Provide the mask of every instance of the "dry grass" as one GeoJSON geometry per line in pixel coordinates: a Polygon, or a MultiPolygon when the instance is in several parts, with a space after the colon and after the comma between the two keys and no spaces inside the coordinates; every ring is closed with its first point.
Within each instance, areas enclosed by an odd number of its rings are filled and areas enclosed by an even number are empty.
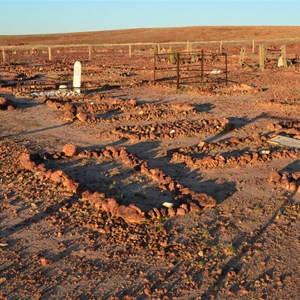
{"type": "Polygon", "coordinates": [[[207,41],[212,40],[224,40],[247,39],[263,40],[268,39],[286,39],[300,37],[300,26],[205,26],[201,27],[160,28],[147,28],[135,29],[113,30],[89,32],[57,34],[35,35],[22,35],[10,36],[0,35],[0,45],[7,45],[58,44],[73,44],[86,43],[90,44],[109,43],[125,43],[148,42],[156,42],[187,41],[203,40],[207,41]]]}

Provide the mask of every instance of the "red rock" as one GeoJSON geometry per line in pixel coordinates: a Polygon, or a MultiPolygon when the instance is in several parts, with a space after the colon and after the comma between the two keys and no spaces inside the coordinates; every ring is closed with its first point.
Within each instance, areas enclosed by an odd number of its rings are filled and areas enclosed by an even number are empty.
{"type": "Polygon", "coordinates": [[[10,102],[10,100],[3,97],[0,97],[0,110],[7,110],[7,109],[11,110],[15,109],[14,105],[13,104],[11,100],[10,102]]]}
{"type": "Polygon", "coordinates": [[[167,210],[167,213],[169,217],[172,217],[176,215],[176,211],[175,208],[171,207],[170,206],[167,210]]]}
{"type": "Polygon", "coordinates": [[[65,174],[62,170],[58,170],[56,171],[51,173],[50,179],[55,182],[62,182],[63,178],[65,174]]]}
{"type": "Polygon", "coordinates": [[[233,144],[239,144],[241,142],[239,138],[235,137],[233,137],[229,139],[229,142],[233,144]]]}
{"type": "Polygon", "coordinates": [[[102,204],[102,207],[103,211],[111,213],[115,213],[114,212],[119,206],[116,200],[117,199],[111,198],[107,198],[109,199],[104,200],[102,204]]]}
{"type": "Polygon", "coordinates": [[[82,122],[86,122],[88,119],[88,115],[84,113],[78,113],[76,116],[78,120],[82,122]]]}
{"type": "Polygon", "coordinates": [[[63,184],[68,190],[74,192],[72,193],[77,193],[79,189],[80,184],[76,182],[72,179],[68,178],[63,181],[63,184]]]}
{"type": "Polygon", "coordinates": [[[216,206],[216,200],[210,196],[206,194],[202,193],[196,194],[197,193],[193,193],[192,198],[193,201],[197,202],[203,207],[212,207],[216,206]]]}
{"type": "Polygon", "coordinates": [[[156,215],[154,211],[152,210],[151,210],[147,212],[148,217],[152,219],[156,219],[156,215]]]}
{"type": "Polygon", "coordinates": [[[104,150],[103,153],[104,157],[111,158],[113,158],[112,153],[110,151],[106,150],[104,150]]]}
{"type": "Polygon", "coordinates": [[[168,186],[168,188],[170,191],[174,191],[175,189],[175,183],[176,182],[172,181],[171,182],[168,186]]]}
{"type": "Polygon", "coordinates": [[[274,182],[276,183],[280,181],[281,180],[281,176],[276,170],[272,170],[272,171],[268,179],[268,182],[274,182]]]}
{"type": "Polygon", "coordinates": [[[31,155],[27,153],[25,153],[21,155],[19,159],[20,164],[26,169],[32,171],[34,171],[36,167],[36,165],[31,159],[31,155]]]}
{"type": "Polygon", "coordinates": [[[72,113],[72,114],[76,113],[76,109],[75,105],[69,102],[67,102],[64,107],[64,109],[68,112],[72,113]]]}
{"type": "Polygon", "coordinates": [[[119,205],[121,206],[116,207],[113,212],[114,215],[122,218],[126,221],[132,223],[141,223],[145,221],[146,220],[144,216],[145,215],[140,214],[136,209],[132,207],[128,207],[123,205],[119,205]]]}
{"type": "Polygon", "coordinates": [[[200,211],[201,210],[200,206],[193,202],[192,202],[190,203],[189,204],[191,213],[192,212],[200,211]]]}
{"type": "Polygon", "coordinates": [[[201,164],[204,165],[215,165],[216,163],[215,159],[209,155],[207,156],[201,160],[201,164]]]}
{"type": "Polygon", "coordinates": [[[78,154],[78,149],[79,151],[78,147],[72,144],[67,144],[63,147],[62,152],[66,155],[64,156],[72,157],[78,154]]]}
{"type": "Polygon", "coordinates": [[[154,207],[156,208],[153,208],[154,213],[155,212],[157,220],[158,219],[160,219],[162,217],[160,212],[158,208],[154,207]]]}
{"type": "Polygon", "coordinates": [[[289,183],[289,189],[288,187],[289,192],[293,193],[297,193],[296,192],[298,188],[298,186],[296,182],[294,181],[293,181],[289,183]]]}
{"type": "Polygon", "coordinates": [[[92,195],[92,193],[88,190],[84,191],[81,195],[82,199],[89,200],[91,199],[92,195]]]}
{"type": "Polygon", "coordinates": [[[133,99],[131,99],[126,102],[128,105],[135,107],[136,105],[137,107],[137,101],[133,99]]]}
{"type": "Polygon", "coordinates": [[[186,213],[185,209],[184,209],[180,207],[178,209],[177,207],[176,214],[177,215],[181,215],[182,216],[186,214],[186,213]]]}
{"type": "Polygon", "coordinates": [[[179,206],[182,208],[187,212],[189,211],[189,209],[187,205],[188,204],[183,203],[179,206]]]}

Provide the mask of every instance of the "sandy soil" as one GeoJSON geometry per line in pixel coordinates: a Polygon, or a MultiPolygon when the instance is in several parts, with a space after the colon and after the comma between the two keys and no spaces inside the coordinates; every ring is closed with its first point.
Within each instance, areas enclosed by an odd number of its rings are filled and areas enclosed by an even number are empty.
{"type": "Polygon", "coordinates": [[[300,158],[299,149],[270,144],[268,140],[278,134],[300,140],[300,74],[296,65],[286,69],[269,67],[263,72],[245,67],[236,69],[236,57],[230,56],[229,85],[218,84],[211,87],[187,86],[179,90],[165,83],[154,84],[146,80],[152,77],[151,58],[125,59],[105,56],[105,66],[100,62],[84,62],[83,67],[84,93],[76,96],[34,97],[20,85],[36,75],[43,75],[34,80],[54,85],[70,82],[72,64],[77,57],[75,52],[72,60],[53,64],[3,66],[0,75],[1,83],[0,96],[11,101],[16,109],[0,110],[0,298],[9,299],[299,299],[299,268],[300,158]],[[73,188],[51,175],[60,169],[73,180],[91,192],[105,193],[105,199],[97,202],[77,188],[73,188]],[[135,206],[142,211],[137,213],[141,222],[131,222],[126,209],[121,213],[116,209],[106,210],[107,199],[112,198],[124,208],[135,206]],[[216,206],[207,208],[193,197],[203,194],[216,200],[216,206]],[[31,152],[35,166],[31,168],[20,162],[20,155],[31,152]],[[69,155],[61,150],[68,143],[78,146],[79,154],[69,155]],[[122,146],[137,164],[119,155],[122,146]],[[163,208],[165,202],[173,204],[174,209],[163,208]],[[43,162],[45,168],[38,173],[36,167],[43,162]],[[146,173],[155,168],[161,176],[146,173]],[[20,87],[11,89],[8,85],[15,82],[20,87]]]}

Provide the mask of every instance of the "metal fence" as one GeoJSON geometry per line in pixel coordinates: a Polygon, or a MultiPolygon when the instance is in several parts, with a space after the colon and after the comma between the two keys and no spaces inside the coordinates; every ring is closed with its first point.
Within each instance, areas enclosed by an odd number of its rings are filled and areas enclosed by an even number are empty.
{"type": "Polygon", "coordinates": [[[228,80],[228,70],[227,53],[218,53],[206,52],[202,51],[184,52],[177,52],[161,54],[154,54],[153,78],[154,82],[164,82],[175,83],[178,89],[181,85],[204,84],[216,84],[225,83],[227,86],[228,80]]]}

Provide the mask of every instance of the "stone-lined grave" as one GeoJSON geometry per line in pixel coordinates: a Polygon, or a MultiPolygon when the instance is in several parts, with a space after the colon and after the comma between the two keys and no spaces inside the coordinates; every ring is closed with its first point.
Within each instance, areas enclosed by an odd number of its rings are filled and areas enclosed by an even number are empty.
{"type": "Polygon", "coordinates": [[[63,147],[62,152],[37,154],[25,153],[21,155],[20,160],[21,165],[26,169],[31,171],[42,180],[49,180],[62,185],[68,190],[75,194],[79,194],[82,199],[90,202],[95,208],[110,214],[115,217],[120,217],[129,222],[140,223],[152,218],[157,219],[164,217],[172,217],[176,215],[184,215],[190,212],[199,211],[205,208],[212,207],[216,205],[215,199],[208,195],[203,193],[197,193],[182,185],[173,179],[158,168],[153,169],[149,167],[147,161],[142,160],[127,151],[126,148],[117,148],[109,146],[102,149],[86,150],[80,151],[79,148],[71,144],[68,144],[63,147]],[[72,158],[83,159],[97,159],[116,160],[128,167],[146,176],[157,184],[160,189],[168,192],[172,195],[173,201],[147,211],[142,211],[137,205],[133,204],[126,206],[119,203],[116,198],[108,197],[101,191],[101,187],[98,191],[93,192],[86,188],[84,183],[75,181],[72,177],[62,170],[53,171],[46,166],[47,161],[74,159],[72,158]]]}

